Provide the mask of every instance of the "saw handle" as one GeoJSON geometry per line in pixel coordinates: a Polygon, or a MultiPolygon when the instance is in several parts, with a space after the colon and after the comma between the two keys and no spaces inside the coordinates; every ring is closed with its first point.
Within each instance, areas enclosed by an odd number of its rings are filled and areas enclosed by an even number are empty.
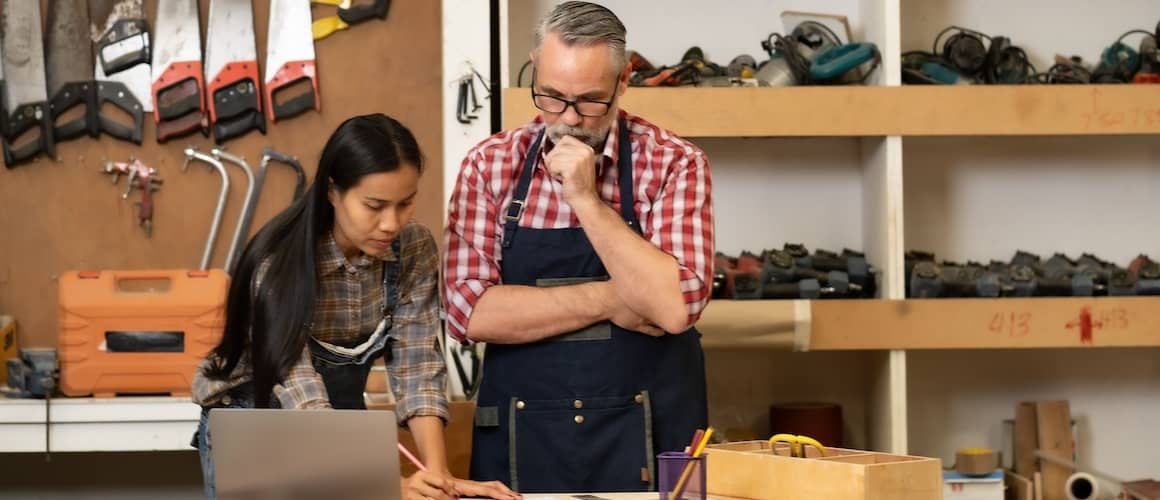
{"type": "Polygon", "coordinates": [[[241,136],[253,129],[258,129],[263,135],[266,132],[265,119],[261,112],[255,110],[246,113],[236,118],[224,120],[220,119],[213,125],[213,130],[215,141],[219,144],[236,137],[241,136]]]}
{"type": "Polygon", "coordinates": [[[147,22],[143,19],[122,19],[115,22],[113,26],[102,36],[96,47],[104,74],[108,76],[132,67],[138,64],[150,62],[150,49],[147,22]]]}
{"type": "Polygon", "coordinates": [[[162,121],[176,119],[193,111],[202,109],[202,103],[201,90],[197,79],[191,77],[161,89],[157,92],[155,105],[157,110],[157,118],[162,121]]]}
{"type": "Polygon", "coordinates": [[[162,144],[170,139],[185,136],[199,130],[204,136],[208,136],[209,130],[208,115],[199,111],[194,111],[172,120],[165,120],[157,122],[156,127],[157,141],[162,144]]]}
{"type": "Polygon", "coordinates": [[[272,111],[274,119],[286,119],[317,107],[317,98],[313,85],[307,90],[278,104],[274,97],[298,81],[307,80],[312,82],[313,80],[307,77],[304,77],[271,90],[271,98],[270,107],[272,111]]]}
{"type": "Polygon", "coordinates": [[[50,105],[52,117],[54,140],[59,141],[71,139],[86,134],[94,138],[98,137],[100,133],[98,98],[94,80],[65,83],[52,98],[50,105]],[[85,107],[85,112],[83,116],[61,125],[56,125],[56,120],[70,109],[82,103],[85,107]]]}
{"type": "Polygon", "coordinates": [[[42,152],[50,156],[55,156],[55,145],[53,137],[51,116],[44,101],[20,105],[8,119],[6,134],[4,138],[4,159],[7,167],[12,168],[35,157],[42,152]],[[33,128],[39,128],[38,136],[21,146],[16,146],[11,142],[33,128]]]}
{"type": "Polygon", "coordinates": [[[374,18],[385,19],[390,5],[389,0],[375,0],[370,4],[362,4],[344,9],[339,9],[337,14],[340,19],[348,24],[356,24],[374,18]]]}
{"type": "Polygon", "coordinates": [[[142,141],[142,133],[144,121],[144,113],[141,105],[125,85],[119,82],[101,81],[98,86],[97,108],[101,130],[111,136],[140,145],[142,141]],[[133,125],[129,126],[118,122],[108,117],[99,114],[99,111],[106,101],[130,115],[133,120],[133,125]]]}
{"type": "Polygon", "coordinates": [[[223,86],[213,92],[211,104],[214,116],[218,122],[228,120],[247,113],[260,111],[260,97],[257,91],[257,84],[252,78],[244,78],[223,86]]]}

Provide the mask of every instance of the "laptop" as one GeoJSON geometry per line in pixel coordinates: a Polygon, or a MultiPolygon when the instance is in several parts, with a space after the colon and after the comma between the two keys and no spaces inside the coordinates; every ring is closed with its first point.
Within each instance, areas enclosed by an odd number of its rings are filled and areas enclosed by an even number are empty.
{"type": "Polygon", "coordinates": [[[335,498],[400,500],[402,496],[396,418],[394,411],[366,410],[221,409],[211,410],[209,421],[217,498],[223,500],[246,499],[331,499],[335,498]]]}

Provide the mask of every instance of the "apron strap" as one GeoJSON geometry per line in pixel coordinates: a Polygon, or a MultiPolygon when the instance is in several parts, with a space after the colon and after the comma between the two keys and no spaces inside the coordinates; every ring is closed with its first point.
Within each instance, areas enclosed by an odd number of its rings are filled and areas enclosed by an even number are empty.
{"type": "Polygon", "coordinates": [[[503,247],[510,247],[525,207],[526,199],[534,169],[538,159],[540,148],[546,129],[545,127],[537,136],[527,151],[511,203],[508,206],[504,218],[504,235],[502,243],[503,247]]]}
{"type": "MultiPolygon", "coordinates": [[[[621,202],[620,213],[630,228],[639,234],[644,233],[635,212],[634,177],[634,167],[631,154],[632,151],[627,123],[623,120],[618,120],[618,156],[617,167],[621,202]]],[[[538,160],[540,147],[545,133],[545,128],[537,136],[529,148],[524,160],[518,181],[511,201],[504,216],[504,234],[502,246],[506,248],[510,246],[525,208],[527,195],[534,169],[538,160]]]]}
{"type": "Polygon", "coordinates": [[[632,229],[638,234],[642,234],[642,229],[635,212],[634,179],[634,163],[631,156],[631,146],[628,128],[625,120],[619,120],[618,157],[617,167],[618,171],[618,182],[620,190],[620,209],[621,215],[628,225],[632,229]]]}

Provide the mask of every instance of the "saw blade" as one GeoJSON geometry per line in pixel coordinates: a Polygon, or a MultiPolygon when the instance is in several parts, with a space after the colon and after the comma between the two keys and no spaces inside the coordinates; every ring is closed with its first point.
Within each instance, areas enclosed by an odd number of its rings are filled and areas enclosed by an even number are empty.
{"type": "Polygon", "coordinates": [[[94,76],[97,81],[109,81],[123,84],[138,102],[145,113],[153,110],[150,88],[152,76],[148,59],[112,74],[107,74],[103,63],[124,58],[125,54],[144,51],[148,51],[148,34],[126,38],[101,50],[100,46],[103,40],[107,41],[108,34],[117,27],[119,22],[130,21],[143,21],[145,17],[143,0],[89,0],[90,26],[90,35],[98,47],[94,65],[94,76]]]}
{"type": "Polygon", "coordinates": [[[309,0],[271,0],[266,63],[264,78],[265,82],[271,82],[280,70],[290,62],[305,61],[314,61],[315,57],[314,43],[311,30],[311,13],[309,0]]]}
{"type": "Polygon", "coordinates": [[[257,61],[252,8],[252,0],[212,0],[210,4],[206,38],[207,40],[205,55],[206,75],[211,78],[224,70],[227,64],[232,62],[257,61]]]}
{"type": "Polygon", "coordinates": [[[6,80],[6,110],[10,115],[21,105],[47,101],[47,89],[44,65],[44,50],[40,28],[41,24],[40,3],[23,0],[4,0],[3,5],[3,36],[4,56],[3,63],[6,80]]]}
{"type": "Polygon", "coordinates": [[[155,78],[159,77],[173,63],[200,62],[201,58],[199,15],[197,0],[159,0],[154,30],[154,51],[152,65],[155,78]]]}
{"type": "Polygon", "coordinates": [[[88,35],[89,27],[89,15],[86,0],[50,0],[48,10],[48,25],[46,62],[48,89],[48,95],[56,95],[65,84],[92,80],[94,74],[93,65],[92,42],[88,35]]]}

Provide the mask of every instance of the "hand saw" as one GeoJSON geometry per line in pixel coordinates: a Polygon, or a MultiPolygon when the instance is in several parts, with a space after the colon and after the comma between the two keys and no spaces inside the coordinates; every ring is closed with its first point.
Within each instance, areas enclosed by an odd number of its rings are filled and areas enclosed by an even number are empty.
{"type": "Polygon", "coordinates": [[[312,0],[312,3],[334,6],[338,7],[336,15],[322,18],[312,23],[312,33],[315,40],[320,40],[340,30],[345,30],[351,25],[360,23],[373,18],[385,19],[389,8],[389,0],[374,0],[371,4],[352,6],[352,0],[312,0]]]}
{"type": "Polygon", "coordinates": [[[155,24],[152,70],[152,98],[154,102],[154,118],[157,128],[157,141],[162,142],[198,131],[208,135],[208,117],[206,113],[198,4],[197,0],[159,0],[155,24]]]}
{"type": "Polygon", "coordinates": [[[8,124],[4,140],[4,158],[7,167],[11,168],[34,157],[42,151],[49,156],[55,155],[51,118],[47,98],[44,51],[41,27],[40,3],[23,0],[4,0],[2,28],[4,53],[3,66],[6,80],[4,113],[8,115],[8,124]],[[17,144],[17,140],[35,128],[39,130],[37,136],[17,144]]]}
{"type": "Polygon", "coordinates": [[[315,62],[314,42],[311,32],[311,16],[309,0],[271,0],[270,7],[265,78],[266,114],[270,122],[291,117],[312,108],[317,112],[320,108],[315,62]],[[292,97],[275,99],[300,82],[309,82],[309,89],[292,97]]]}
{"type": "Polygon", "coordinates": [[[86,134],[94,138],[100,135],[99,112],[97,101],[97,89],[94,75],[92,45],[88,32],[90,23],[88,8],[85,0],[50,0],[48,5],[47,64],[47,79],[54,138],[56,142],[72,139],[86,134]],[[63,115],[78,107],[83,107],[83,112],[76,118],[59,125],[63,115]]]}
{"type": "Polygon", "coordinates": [[[251,0],[210,0],[205,61],[205,74],[211,123],[215,142],[220,143],[257,128],[264,135],[266,126],[259,90],[259,70],[257,60],[251,0]]]}
{"type": "Polygon", "coordinates": [[[98,112],[101,130],[111,136],[137,144],[141,144],[144,114],[152,111],[149,35],[146,22],[143,0],[89,0],[90,30],[96,49],[94,75],[97,82],[98,110],[108,103],[128,114],[133,122],[129,125],[98,112]]]}

